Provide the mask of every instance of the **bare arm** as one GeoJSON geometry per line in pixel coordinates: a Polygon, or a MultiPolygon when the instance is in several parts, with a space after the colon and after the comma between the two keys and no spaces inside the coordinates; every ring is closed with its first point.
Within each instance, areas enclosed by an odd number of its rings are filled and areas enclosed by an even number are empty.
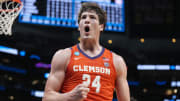
{"type": "Polygon", "coordinates": [[[113,54],[114,63],[116,70],[117,79],[116,80],[116,90],[118,101],[130,101],[130,97],[129,88],[127,80],[127,70],[126,65],[122,57],[115,54],[113,54]]]}
{"type": "Polygon", "coordinates": [[[87,97],[87,94],[89,90],[85,84],[80,84],[77,86],[71,91],[67,93],[59,93],[59,89],[60,90],[62,85],[64,81],[66,68],[70,60],[71,54],[71,50],[69,49],[64,49],[66,50],[61,50],[55,53],[55,55],[53,57],[51,64],[51,69],[50,74],[46,83],[44,96],[42,100],[45,101],[80,101],[87,97]]]}
{"type": "Polygon", "coordinates": [[[69,96],[67,92],[67,94],[61,94],[59,93],[60,87],[61,87],[64,80],[65,74],[65,70],[69,60],[71,53],[71,51],[67,49],[63,50],[57,51],[53,57],[51,64],[51,69],[50,74],[46,83],[44,97],[43,96],[43,101],[68,101],[67,96],[69,96]]]}

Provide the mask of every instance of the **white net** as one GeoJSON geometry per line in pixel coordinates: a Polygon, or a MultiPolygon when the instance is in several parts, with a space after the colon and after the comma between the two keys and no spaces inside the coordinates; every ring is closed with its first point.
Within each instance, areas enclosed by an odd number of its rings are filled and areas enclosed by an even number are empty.
{"type": "Polygon", "coordinates": [[[0,0],[0,35],[4,34],[7,35],[12,35],[12,26],[14,21],[19,14],[22,8],[22,2],[21,4],[18,2],[17,2],[10,0],[0,0]]]}

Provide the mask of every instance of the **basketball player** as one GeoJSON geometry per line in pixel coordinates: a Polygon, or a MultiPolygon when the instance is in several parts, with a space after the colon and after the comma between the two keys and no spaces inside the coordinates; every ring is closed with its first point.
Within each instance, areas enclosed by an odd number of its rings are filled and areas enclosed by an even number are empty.
{"type": "Polygon", "coordinates": [[[113,97],[114,87],[116,90],[118,101],[130,101],[129,89],[126,77],[127,75],[127,69],[124,61],[122,57],[106,49],[99,44],[100,33],[104,30],[106,21],[106,15],[104,11],[95,3],[83,3],[79,14],[78,21],[79,25],[78,29],[80,32],[80,43],[70,48],[65,49],[57,51],[53,57],[52,62],[52,67],[46,84],[44,96],[42,101],[112,101],[113,97]]]}

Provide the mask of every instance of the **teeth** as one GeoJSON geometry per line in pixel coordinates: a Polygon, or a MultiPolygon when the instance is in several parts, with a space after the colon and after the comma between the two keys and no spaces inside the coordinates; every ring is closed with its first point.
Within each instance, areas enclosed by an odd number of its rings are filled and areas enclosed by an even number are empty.
{"type": "Polygon", "coordinates": [[[89,27],[85,27],[85,32],[89,32],[89,27]]]}

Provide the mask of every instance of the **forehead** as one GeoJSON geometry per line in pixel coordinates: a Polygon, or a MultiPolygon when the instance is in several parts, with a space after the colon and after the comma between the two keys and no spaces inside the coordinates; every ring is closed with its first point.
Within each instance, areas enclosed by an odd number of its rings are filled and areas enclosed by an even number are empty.
{"type": "Polygon", "coordinates": [[[98,16],[96,12],[92,10],[88,11],[84,11],[81,15],[81,16],[86,15],[91,15],[98,16]]]}

